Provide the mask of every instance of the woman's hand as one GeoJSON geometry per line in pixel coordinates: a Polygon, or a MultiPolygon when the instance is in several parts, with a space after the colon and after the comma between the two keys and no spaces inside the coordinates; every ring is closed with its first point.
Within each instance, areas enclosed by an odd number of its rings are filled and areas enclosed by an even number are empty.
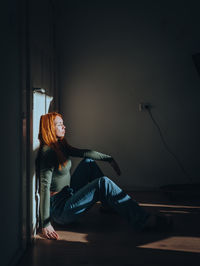
{"type": "Polygon", "coordinates": [[[45,237],[49,239],[57,239],[55,240],[59,239],[59,235],[57,234],[52,226],[53,225],[48,225],[47,227],[43,228],[42,227],[42,232],[45,237]]]}
{"type": "Polygon", "coordinates": [[[110,162],[110,164],[113,168],[119,177],[121,175],[121,171],[117,163],[113,158],[110,162]]]}

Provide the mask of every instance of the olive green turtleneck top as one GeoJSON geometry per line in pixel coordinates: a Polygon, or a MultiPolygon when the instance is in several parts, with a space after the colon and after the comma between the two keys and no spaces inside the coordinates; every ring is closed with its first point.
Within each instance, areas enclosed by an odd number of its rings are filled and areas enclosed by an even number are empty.
{"type": "Polygon", "coordinates": [[[70,171],[72,164],[69,156],[75,157],[90,158],[96,160],[107,161],[111,161],[112,157],[108,155],[95,151],[86,149],[78,149],[71,146],[67,146],[64,151],[65,156],[68,160],[66,165],[59,169],[59,165],[56,153],[53,149],[46,145],[44,145],[40,150],[38,158],[39,164],[40,193],[40,208],[41,224],[43,228],[50,225],[50,191],[59,191],[65,186],[70,186],[70,180],[71,178],[70,171]]]}

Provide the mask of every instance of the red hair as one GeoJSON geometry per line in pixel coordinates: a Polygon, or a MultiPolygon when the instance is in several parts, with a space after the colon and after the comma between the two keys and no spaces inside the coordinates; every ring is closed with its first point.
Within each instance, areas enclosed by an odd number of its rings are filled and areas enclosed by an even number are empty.
{"type": "Polygon", "coordinates": [[[58,143],[58,139],[56,135],[54,123],[56,116],[58,116],[62,118],[62,115],[56,112],[51,112],[41,116],[40,119],[39,133],[38,138],[40,142],[40,147],[41,149],[43,145],[47,145],[53,149],[56,152],[59,164],[59,169],[61,169],[62,164],[64,167],[67,163],[67,159],[62,151],[62,147],[64,148],[65,144],[66,146],[66,141],[63,136],[58,143]]]}

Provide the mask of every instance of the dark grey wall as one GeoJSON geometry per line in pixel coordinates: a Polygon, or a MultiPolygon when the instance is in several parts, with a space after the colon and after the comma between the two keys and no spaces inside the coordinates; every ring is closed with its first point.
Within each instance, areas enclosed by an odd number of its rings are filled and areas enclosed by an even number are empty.
{"type": "Polygon", "coordinates": [[[166,151],[156,128],[147,112],[142,113],[137,109],[140,102],[150,102],[153,106],[152,113],[159,124],[166,140],[171,149],[181,161],[193,182],[198,182],[200,172],[198,151],[200,147],[199,138],[200,129],[199,124],[199,118],[200,80],[192,60],[192,54],[200,51],[200,39],[199,30],[200,22],[198,1],[144,1],[59,1],[59,6],[57,10],[57,48],[60,60],[61,109],[66,121],[68,138],[72,145],[91,148],[113,155],[120,164],[123,175],[121,179],[117,179],[111,169],[103,163],[102,166],[107,174],[117,181],[121,185],[127,188],[138,187],[154,187],[167,184],[190,182],[173,157],[166,151]]]}
{"type": "Polygon", "coordinates": [[[21,188],[20,165],[20,136],[21,138],[20,99],[20,50],[19,26],[18,19],[18,1],[5,1],[1,9],[1,43],[0,47],[1,55],[1,131],[1,191],[1,232],[1,265],[7,265],[19,251],[21,247],[22,241],[20,237],[21,233],[21,188]]]}

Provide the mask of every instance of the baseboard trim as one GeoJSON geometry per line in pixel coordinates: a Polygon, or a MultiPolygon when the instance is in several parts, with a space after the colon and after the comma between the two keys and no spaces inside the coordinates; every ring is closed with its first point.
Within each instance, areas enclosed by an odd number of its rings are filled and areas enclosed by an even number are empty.
{"type": "Polygon", "coordinates": [[[149,192],[154,191],[160,191],[160,188],[159,187],[155,187],[139,186],[123,186],[121,187],[124,191],[128,191],[126,192],[131,191],[129,192],[134,191],[151,191],[149,192]]]}

